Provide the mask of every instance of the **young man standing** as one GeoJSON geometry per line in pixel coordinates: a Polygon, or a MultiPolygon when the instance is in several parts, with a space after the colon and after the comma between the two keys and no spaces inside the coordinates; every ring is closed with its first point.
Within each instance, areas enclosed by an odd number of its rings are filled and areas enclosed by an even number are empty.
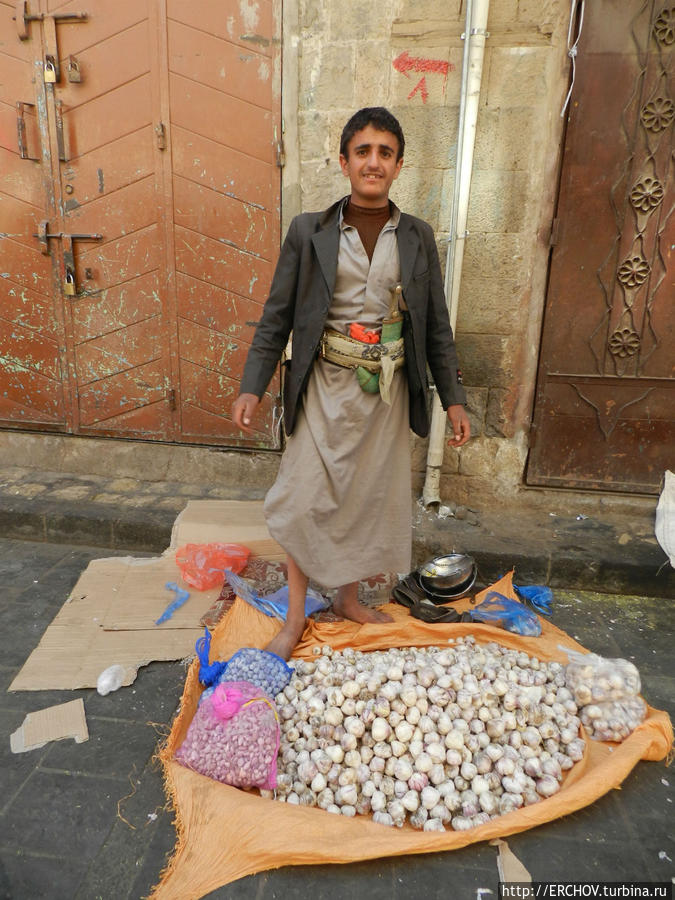
{"type": "Polygon", "coordinates": [[[287,441],[277,480],[265,500],[265,514],[270,533],[288,553],[289,610],[286,625],[267,648],[288,659],[304,628],[304,602],[309,576],[327,588],[337,588],[334,612],[359,623],[390,621],[387,615],[359,604],[358,581],[382,571],[409,572],[411,565],[411,466],[408,428],[425,437],[429,428],[427,409],[427,362],[453,429],[452,446],[459,447],[469,439],[470,429],[432,228],[421,220],[400,212],[388,194],[403,165],[404,137],[398,121],[385,108],[360,109],[343,128],[339,163],[351,186],[351,193],[324,212],[302,214],[292,221],[280,255],[270,292],[245,365],[240,394],[233,408],[233,423],[249,434],[252,417],[280,359],[292,330],[292,353],[284,380],[284,416],[287,441]],[[382,324],[393,321],[402,325],[401,339],[382,333],[382,324]]]}

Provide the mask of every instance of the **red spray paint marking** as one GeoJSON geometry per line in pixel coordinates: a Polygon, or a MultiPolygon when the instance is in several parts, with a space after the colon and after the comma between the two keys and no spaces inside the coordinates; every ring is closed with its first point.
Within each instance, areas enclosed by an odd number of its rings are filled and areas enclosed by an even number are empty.
{"type": "MultiPolygon", "coordinates": [[[[416,72],[442,74],[444,81],[444,91],[448,73],[456,67],[450,62],[443,60],[430,59],[419,57],[410,57],[407,51],[403,51],[393,62],[394,68],[409,79],[411,71],[416,72]]],[[[419,90],[423,103],[427,103],[428,91],[424,74],[415,87],[408,96],[410,100],[415,94],[419,90]]]]}
{"type": "Polygon", "coordinates": [[[403,51],[393,62],[393,66],[397,71],[409,78],[408,71],[421,72],[427,72],[441,74],[446,78],[449,71],[454,70],[455,66],[451,63],[444,60],[437,60],[418,57],[410,57],[407,51],[403,51]]]}
{"type": "Polygon", "coordinates": [[[428,96],[428,91],[426,85],[426,79],[424,75],[417,84],[409,94],[407,98],[410,100],[415,94],[418,90],[420,91],[423,103],[426,103],[428,96]]]}

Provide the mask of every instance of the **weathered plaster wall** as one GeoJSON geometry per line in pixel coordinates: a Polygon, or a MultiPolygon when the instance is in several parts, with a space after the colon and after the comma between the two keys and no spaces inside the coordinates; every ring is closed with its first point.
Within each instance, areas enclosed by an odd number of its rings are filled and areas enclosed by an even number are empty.
{"type": "MultiPolygon", "coordinates": [[[[569,60],[566,51],[569,4],[554,0],[492,0],[490,9],[463,274],[457,325],[457,342],[469,398],[474,438],[464,449],[446,451],[441,496],[461,503],[518,492],[523,480],[544,297],[550,227],[556,193],[562,125],[560,110],[567,86],[569,60]]],[[[348,116],[360,106],[385,105],[400,119],[406,136],[405,166],[391,196],[403,209],[426,219],[436,229],[441,260],[445,262],[455,164],[465,9],[460,0],[351,0],[299,0],[286,10],[286,57],[293,52],[297,82],[285,64],[284,106],[296,147],[287,146],[287,155],[298,152],[294,170],[285,176],[284,219],[296,211],[322,209],[349,190],[337,161],[340,132],[348,116]]],[[[415,479],[422,484],[427,442],[416,440],[414,450],[415,479]]]]}

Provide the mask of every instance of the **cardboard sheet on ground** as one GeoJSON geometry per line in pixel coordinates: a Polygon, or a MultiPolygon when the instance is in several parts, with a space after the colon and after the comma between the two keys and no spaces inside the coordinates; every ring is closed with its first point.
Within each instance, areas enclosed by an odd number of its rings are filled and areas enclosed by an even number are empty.
{"type": "Polygon", "coordinates": [[[193,654],[195,641],[204,632],[199,626],[199,619],[218,595],[218,589],[194,593],[169,622],[155,627],[154,622],[175,598],[175,594],[165,588],[166,581],[175,581],[179,574],[175,562],[169,558],[142,560],[130,558],[110,558],[92,561],[80,578],[71,594],[10,686],[9,690],[64,690],[95,687],[99,674],[110,665],[119,664],[125,668],[124,686],[135,681],[138,668],[152,661],[180,659],[193,654]]]}
{"type": "Polygon", "coordinates": [[[71,738],[77,743],[87,741],[89,736],[83,699],[78,699],[32,712],[27,714],[21,726],[10,735],[10,745],[12,753],[20,753],[43,747],[48,742],[71,738]]]}
{"type": "Polygon", "coordinates": [[[270,537],[263,515],[263,501],[194,500],[190,502],[177,518],[172,531],[170,550],[174,551],[185,544],[190,543],[230,542],[242,544],[251,550],[252,555],[275,561],[285,561],[286,556],[279,544],[270,537]]]}
{"type": "Polygon", "coordinates": [[[174,524],[171,547],[161,556],[153,559],[113,558],[93,560],[78,581],[67,600],[10,686],[9,691],[58,689],[67,690],[96,686],[98,675],[110,665],[119,664],[125,668],[124,686],[133,682],[140,667],[154,661],[175,660],[194,655],[194,643],[204,632],[199,620],[219,596],[220,586],[201,592],[184,583],[175,562],[175,550],[184,544],[211,541],[246,543],[254,554],[275,553],[274,558],[285,558],[267,531],[262,511],[262,501],[214,501],[190,502],[174,524]],[[160,626],[154,624],[177,595],[166,589],[166,582],[174,582],[191,592],[188,601],[160,626]]]}
{"type": "MultiPolygon", "coordinates": [[[[400,830],[375,824],[368,816],[340,817],[316,808],[293,806],[215,782],[177,764],[172,757],[183,740],[196,709],[201,690],[198,680],[198,661],[189,670],[179,713],[162,754],[167,790],[175,802],[178,837],[176,852],[152,896],[153,900],[197,900],[221,886],[249,874],[286,865],[340,863],[382,857],[457,849],[471,843],[507,836],[574,812],[619,786],[640,759],[657,760],[666,757],[673,739],[672,725],[666,713],[649,708],[648,718],[622,744],[612,745],[588,741],[585,756],[568,774],[559,793],[534,805],[500,817],[470,831],[437,833],[417,831],[407,825],[400,830]]],[[[472,633],[481,642],[495,641],[543,659],[567,660],[557,644],[583,650],[577,642],[545,620],[540,638],[523,638],[491,626],[470,624],[431,625],[414,619],[401,607],[393,604],[385,608],[395,620],[390,624],[359,626],[351,622],[319,623],[309,621],[295,655],[311,659],[313,646],[327,644],[338,650],[349,646],[367,651],[397,646],[443,645],[451,638],[472,633]]],[[[242,646],[264,647],[280,626],[239,599],[213,633],[211,659],[225,659],[242,646]]],[[[494,586],[502,593],[515,599],[509,575],[494,586]]],[[[455,604],[460,611],[468,606],[467,600],[455,604]]]]}

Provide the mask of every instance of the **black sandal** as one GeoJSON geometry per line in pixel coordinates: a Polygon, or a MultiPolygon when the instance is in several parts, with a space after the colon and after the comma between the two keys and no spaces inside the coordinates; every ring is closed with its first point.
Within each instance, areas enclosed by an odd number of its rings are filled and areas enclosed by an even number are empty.
{"type": "Polygon", "coordinates": [[[412,616],[427,623],[447,623],[458,622],[461,618],[455,609],[448,609],[436,605],[429,601],[419,583],[412,575],[408,575],[395,586],[392,591],[392,598],[398,603],[409,609],[412,616]]]}

